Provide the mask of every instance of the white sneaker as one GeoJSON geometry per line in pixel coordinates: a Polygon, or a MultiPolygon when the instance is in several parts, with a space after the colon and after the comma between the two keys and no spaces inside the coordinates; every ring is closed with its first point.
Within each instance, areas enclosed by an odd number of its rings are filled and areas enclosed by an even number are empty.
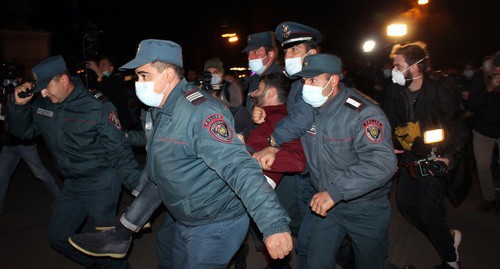
{"type": "Polygon", "coordinates": [[[460,261],[459,260],[458,246],[460,245],[461,239],[462,236],[460,231],[455,229],[451,229],[450,231],[452,235],[454,240],[454,244],[453,245],[455,249],[456,257],[456,261],[460,261]]]}

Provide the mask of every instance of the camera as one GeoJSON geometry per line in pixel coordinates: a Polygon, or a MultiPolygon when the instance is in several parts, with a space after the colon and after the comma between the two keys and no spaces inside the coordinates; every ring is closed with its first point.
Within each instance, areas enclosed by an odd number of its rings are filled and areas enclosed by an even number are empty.
{"type": "Polygon", "coordinates": [[[197,81],[196,86],[210,93],[214,92],[211,84],[211,73],[206,71],[207,72],[203,72],[197,79],[197,81]]]}
{"type": "Polygon", "coordinates": [[[435,129],[424,132],[424,143],[432,145],[430,154],[425,158],[416,161],[416,167],[418,165],[421,176],[425,177],[426,176],[445,176],[447,172],[447,166],[444,162],[435,160],[440,157],[437,150],[436,143],[442,142],[444,139],[444,129],[435,129]]]}
{"type": "Polygon", "coordinates": [[[445,176],[447,172],[447,166],[444,162],[435,160],[438,156],[435,156],[435,155],[416,161],[416,166],[418,166],[420,174],[423,177],[432,175],[433,176],[445,176]]]}
{"type": "Polygon", "coordinates": [[[25,91],[21,92],[18,93],[18,97],[23,98],[24,98],[28,97],[32,95],[36,86],[35,83],[32,83],[30,88],[26,89],[25,91]]]}

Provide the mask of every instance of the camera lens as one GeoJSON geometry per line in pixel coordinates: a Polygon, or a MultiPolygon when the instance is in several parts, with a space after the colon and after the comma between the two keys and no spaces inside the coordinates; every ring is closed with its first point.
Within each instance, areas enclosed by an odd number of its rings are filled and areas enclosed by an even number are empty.
{"type": "Polygon", "coordinates": [[[447,166],[444,162],[440,161],[434,161],[429,163],[429,168],[435,176],[442,176],[446,175],[447,170],[447,166]]]}

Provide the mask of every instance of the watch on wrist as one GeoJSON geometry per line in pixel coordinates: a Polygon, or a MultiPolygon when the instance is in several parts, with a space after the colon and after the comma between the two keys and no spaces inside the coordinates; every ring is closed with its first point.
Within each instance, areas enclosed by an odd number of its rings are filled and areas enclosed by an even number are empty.
{"type": "Polygon", "coordinates": [[[271,134],[268,139],[269,145],[278,149],[281,147],[276,143],[276,142],[273,136],[271,134]]]}

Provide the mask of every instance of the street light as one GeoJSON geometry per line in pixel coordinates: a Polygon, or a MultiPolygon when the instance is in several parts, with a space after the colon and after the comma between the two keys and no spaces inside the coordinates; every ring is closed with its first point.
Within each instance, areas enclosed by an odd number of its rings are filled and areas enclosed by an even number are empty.
{"type": "Polygon", "coordinates": [[[407,33],[407,25],[405,24],[390,24],[387,28],[387,35],[390,37],[401,37],[406,35],[407,33]]]}
{"type": "Polygon", "coordinates": [[[230,43],[234,43],[238,41],[239,40],[237,34],[235,33],[225,33],[227,34],[222,34],[221,37],[226,38],[227,38],[228,42],[230,43]]]}
{"type": "Polygon", "coordinates": [[[371,40],[368,40],[364,42],[363,47],[363,52],[367,53],[372,52],[375,47],[376,44],[375,41],[371,40]]]}

